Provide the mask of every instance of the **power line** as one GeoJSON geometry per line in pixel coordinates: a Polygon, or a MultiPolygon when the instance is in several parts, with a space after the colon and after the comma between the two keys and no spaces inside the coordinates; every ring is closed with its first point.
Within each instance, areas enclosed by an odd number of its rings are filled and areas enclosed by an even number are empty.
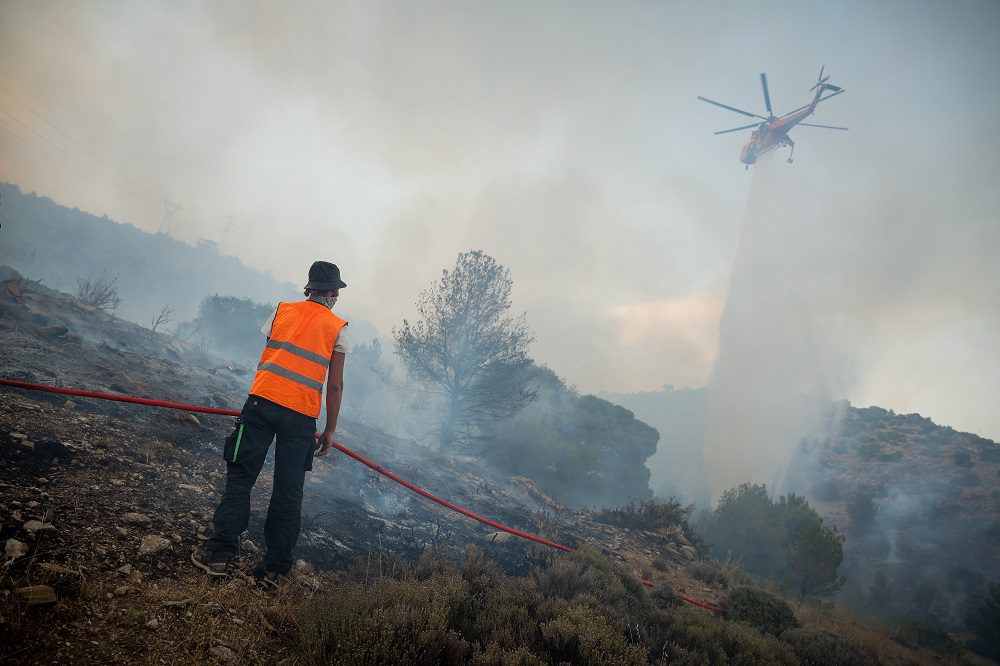
{"type": "Polygon", "coordinates": [[[32,139],[21,134],[17,131],[4,123],[0,122],[0,129],[33,148],[42,150],[48,153],[51,159],[52,159],[63,167],[71,170],[78,175],[97,185],[115,188],[138,203],[142,203],[146,200],[140,197],[111,183],[95,178],[94,174],[87,168],[82,168],[78,165],[61,159],[52,148],[48,145],[32,139]]]}
{"type": "MultiPolygon", "coordinates": [[[[22,104],[26,109],[67,140],[85,152],[94,160],[108,170],[109,174],[119,180],[123,185],[127,185],[134,195],[142,197],[150,197],[149,193],[145,192],[143,187],[136,184],[123,174],[115,167],[82,142],[54,122],[21,96],[7,83],[0,83],[11,96],[22,104]]],[[[16,77],[4,68],[0,67],[0,71],[19,86],[29,97],[34,99],[40,106],[46,107],[35,94],[16,77]]],[[[9,116],[51,145],[83,164],[83,162],[78,156],[70,155],[60,147],[56,146],[50,141],[11,113],[6,109],[0,109],[9,116]]],[[[52,109],[48,108],[49,113],[54,116],[59,117],[52,109]]],[[[88,169],[92,165],[84,164],[88,169]]],[[[69,124],[60,117],[64,123],[69,124]]]]}

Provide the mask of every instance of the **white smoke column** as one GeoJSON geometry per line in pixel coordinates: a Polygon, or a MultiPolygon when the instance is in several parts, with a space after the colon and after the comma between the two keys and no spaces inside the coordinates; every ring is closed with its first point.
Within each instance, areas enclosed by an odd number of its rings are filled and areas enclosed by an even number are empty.
{"type": "Polygon", "coordinates": [[[804,183],[793,174],[798,165],[787,166],[777,150],[754,166],[753,180],[727,299],[720,326],[720,350],[709,384],[706,414],[705,470],[713,498],[742,482],[766,483],[772,492],[780,489],[787,465],[797,445],[817,424],[844,362],[843,341],[836,338],[837,307],[829,301],[834,290],[824,288],[837,282],[829,262],[823,260],[822,230],[816,227],[824,222],[820,201],[812,201],[796,188],[804,183]]]}

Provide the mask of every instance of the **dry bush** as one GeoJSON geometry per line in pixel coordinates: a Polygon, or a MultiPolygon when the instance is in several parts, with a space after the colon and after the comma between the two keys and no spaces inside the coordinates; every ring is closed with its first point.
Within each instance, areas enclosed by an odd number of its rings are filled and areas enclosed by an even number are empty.
{"type": "Polygon", "coordinates": [[[585,545],[577,551],[558,555],[549,566],[537,569],[531,577],[508,578],[478,548],[468,546],[461,564],[448,559],[444,549],[428,549],[413,572],[397,579],[387,577],[365,580],[344,576],[320,599],[301,608],[299,652],[307,663],[467,663],[482,665],[526,665],[560,663],[638,664],[653,663],[690,664],[797,664],[793,646],[742,623],[728,621],[700,610],[678,605],[673,590],[663,585],[650,596],[630,572],[608,561],[595,547],[585,545]]]}
{"type": "Polygon", "coordinates": [[[848,639],[828,631],[800,628],[786,630],[781,636],[781,640],[790,645],[803,666],[875,666],[880,663],[878,659],[848,639]]]}
{"type": "Polygon", "coordinates": [[[103,272],[96,276],[92,274],[84,279],[77,277],[76,299],[80,303],[100,310],[109,311],[115,310],[122,301],[118,294],[117,284],[118,276],[116,275],[110,277],[103,272]]]}
{"type": "Polygon", "coordinates": [[[723,588],[729,587],[729,579],[726,575],[719,567],[710,564],[698,562],[690,567],[689,573],[696,579],[711,585],[716,585],[723,588]]]}
{"type": "Polygon", "coordinates": [[[786,664],[790,666],[798,663],[792,650],[789,646],[770,636],[764,636],[751,627],[741,623],[721,621],[690,607],[678,607],[660,614],[647,642],[659,649],[650,653],[650,661],[666,664],[786,664]]]}

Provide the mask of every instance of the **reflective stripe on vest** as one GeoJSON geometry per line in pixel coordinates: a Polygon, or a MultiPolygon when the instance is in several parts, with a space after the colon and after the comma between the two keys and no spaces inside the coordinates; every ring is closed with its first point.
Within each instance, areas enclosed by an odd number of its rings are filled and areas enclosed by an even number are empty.
{"type": "Polygon", "coordinates": [[[346,322],[318,303],[305,301],[294,303],[280,303],[272,325],[271,336],[263,350],[250,393],[315,418],[320,415],[323,387],[336,340],[346,322]]]}
{"type": "Polygon", "coordinates": [[[317,391],[322,392],[323,386],[322,382],[313,379],[306,376],[287,369],[275,363],[269,363],[263,362],[258,365],[258,371],[262,370],[266,370],[285,378],[303,385],[317,391]]]}

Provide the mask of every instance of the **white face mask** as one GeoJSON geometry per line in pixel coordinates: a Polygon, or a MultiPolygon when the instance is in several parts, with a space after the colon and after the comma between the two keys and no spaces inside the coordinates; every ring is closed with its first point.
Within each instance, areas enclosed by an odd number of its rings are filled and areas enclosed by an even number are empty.
{"type": "Polygon", "coordinates": [[[308,299],[312,301],[322,305],[332,310],[339,297],[335,296],[324,297],[311,294],[308,299]]]}

